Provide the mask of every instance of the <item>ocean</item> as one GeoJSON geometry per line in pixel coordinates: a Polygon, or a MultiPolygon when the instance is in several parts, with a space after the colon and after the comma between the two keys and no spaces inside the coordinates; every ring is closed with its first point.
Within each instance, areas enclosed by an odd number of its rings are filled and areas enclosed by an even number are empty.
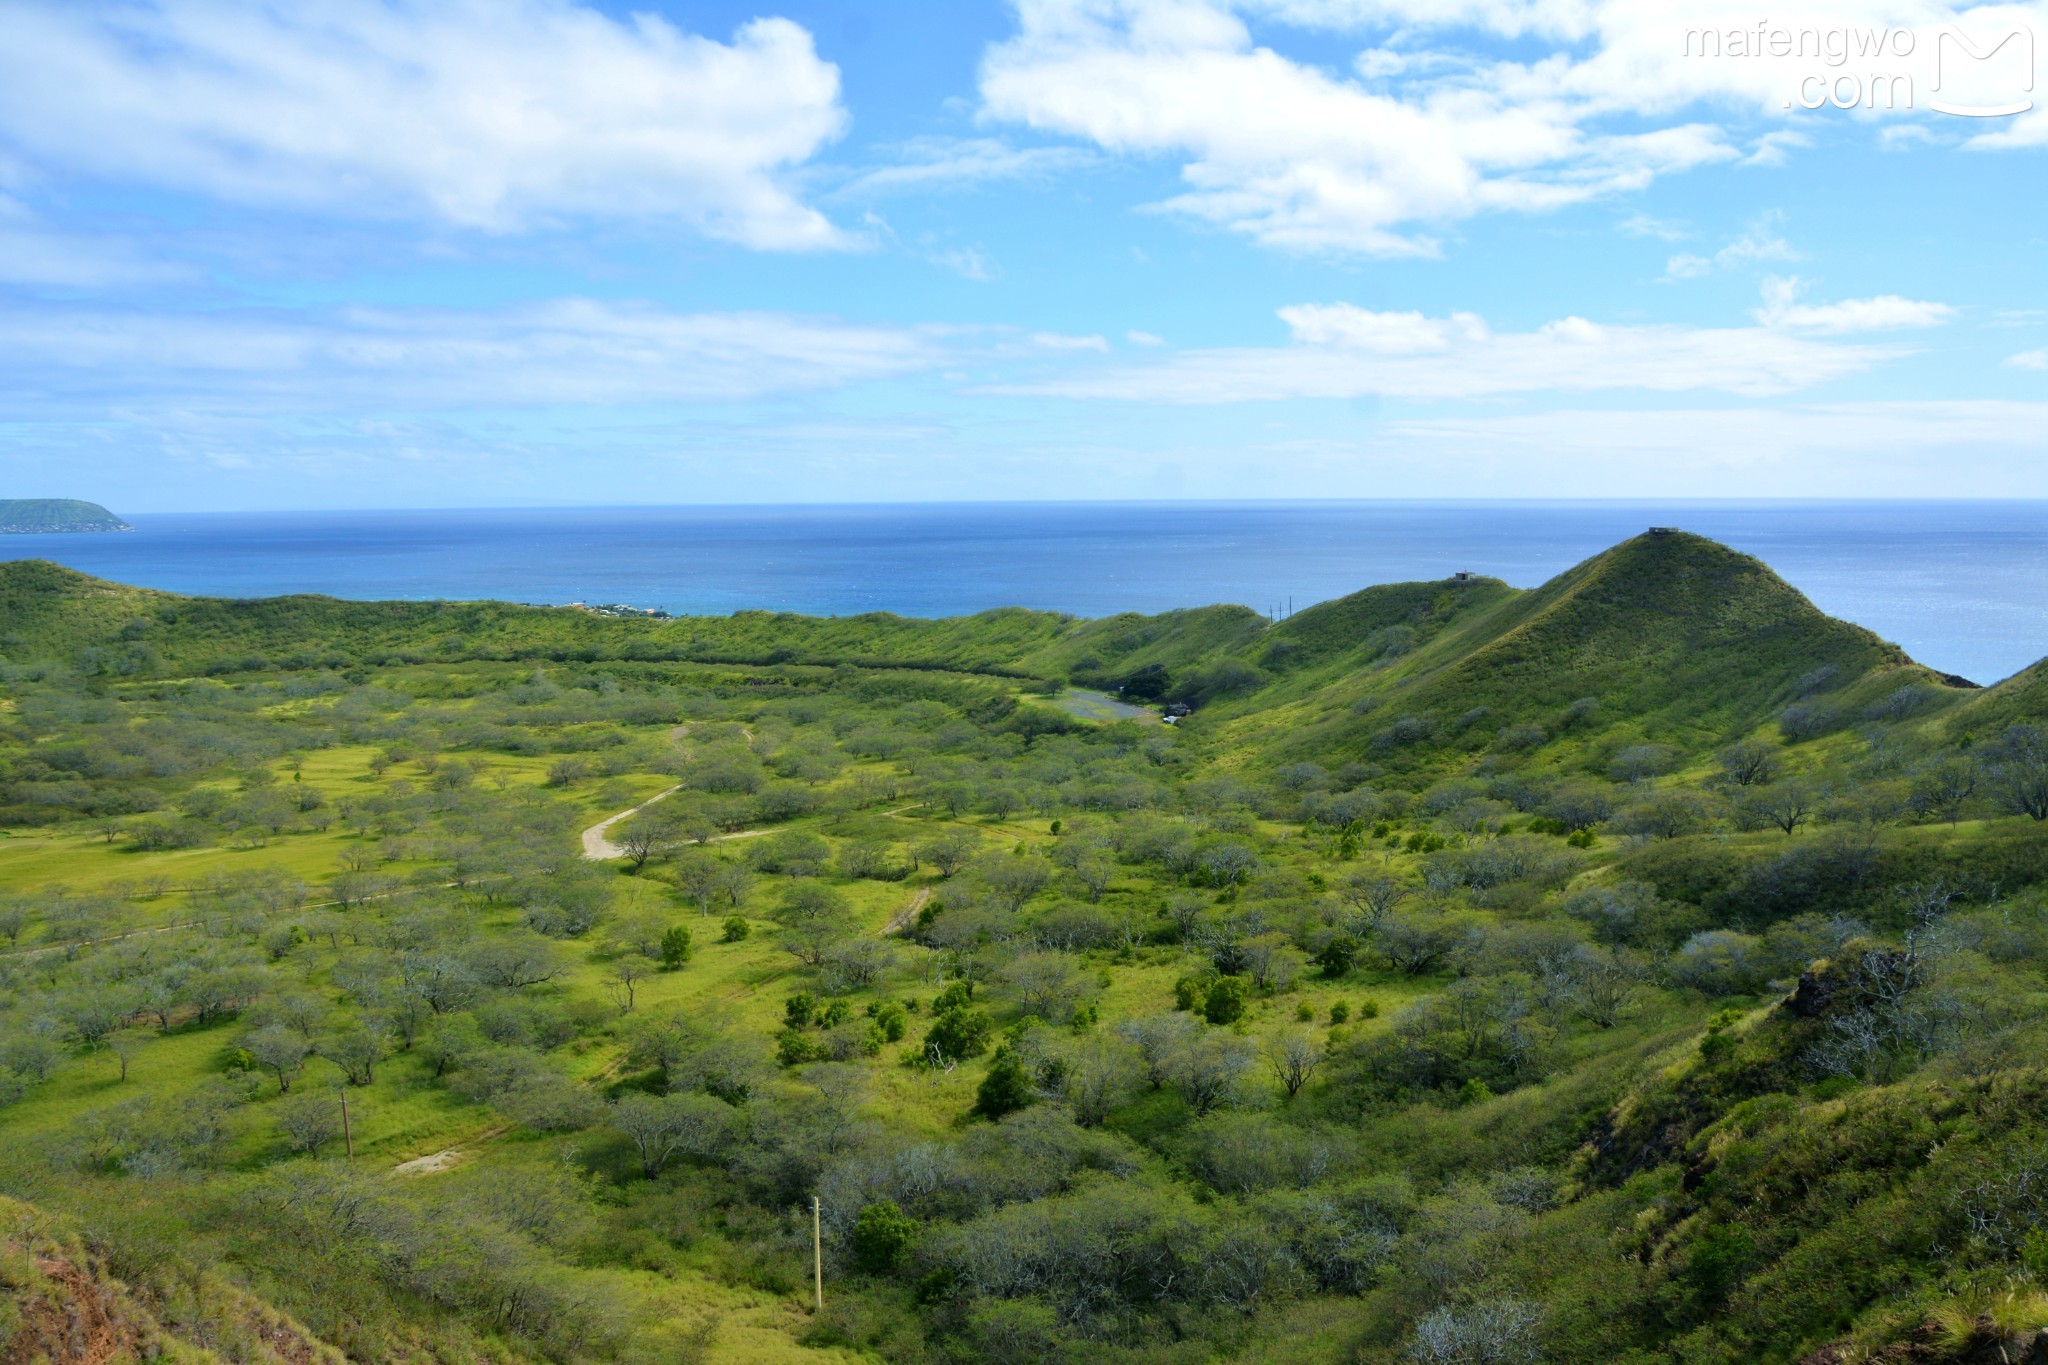
{"type": "Polygon", "coordinates": [[[749,607],[833,616],[878,611],[936,618],[1011,604],[1095,616],[1233,601],[1277,614],[1382,582],[1438,578],[1465,569],[1530,587],[1652,524],[1681,526],[1761,557],[1826,611],[1869,627],[1930,666],[1988,684],[2048,655],[2048,503],[1265,502],[679,507],[131,515],[133,534],[0,536],[0,558],[44,557],[107,579],[184,593],[237,597],[316,592],[354,599],[490,598],[531,603],[619,603],[683,614],[722,614],[749,607]]]}

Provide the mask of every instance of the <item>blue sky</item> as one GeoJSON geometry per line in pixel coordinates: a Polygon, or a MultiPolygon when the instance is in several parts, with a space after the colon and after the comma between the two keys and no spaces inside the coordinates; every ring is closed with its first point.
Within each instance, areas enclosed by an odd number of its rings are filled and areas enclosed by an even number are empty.
{"type": "Polygon", "coordinates": [[[1816,0],[1800,9],[1646,0],[1019,0],[1007,3],[576,4],[568,0],[98,0],[92,4],[0,0],[0,495],[83,495],[125,511],[518,504],[1214,497],[2048,497],[2048,292],[2043,289],[2048,113],[1951,115],[2027,102],[2048,8],[1816,0]]]}

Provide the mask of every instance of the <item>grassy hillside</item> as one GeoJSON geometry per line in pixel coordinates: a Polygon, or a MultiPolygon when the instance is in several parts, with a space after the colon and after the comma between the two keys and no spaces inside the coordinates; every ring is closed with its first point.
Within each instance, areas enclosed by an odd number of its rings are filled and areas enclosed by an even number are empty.
{"type": "Polygon", "coordinates": [[[1232,606],[1088,622],[1017,610],[946,621],[739,615],[665,623],[496,604],[196,600],[123,587],[30,561],[0,567],[0,1358],[524,1361],[1701,1362],[2020,1361],[2041,1350],[2047,1257],[2048,721],[2038,668],[1986,691],[1952,686],[1720,545],[1678,535],[1631,541],[1526,593],[1488,579],[1378,586],[1274,622],[1232,606]],[[1077,718],[1053,699],[1070,682],[1192,705],[1181,726],[1077,718]],[[812,1199],[818,1200],[827,1304],[812,1303],[812,1199]]]}

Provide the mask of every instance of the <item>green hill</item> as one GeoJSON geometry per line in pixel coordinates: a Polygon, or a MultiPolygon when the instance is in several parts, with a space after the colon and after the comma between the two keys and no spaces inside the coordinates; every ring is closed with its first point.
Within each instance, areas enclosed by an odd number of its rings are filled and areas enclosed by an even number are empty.
{"type": "MultiPolygon", "coordinates": [[[[1371,757],[1397,724],[1473,749],[1512,731],[1523,746],[1571,734],[1579,746],[1607,734],[1690,749],[1727,743],[1803,703],[1845,714],[1899,688],[1919,687],[1946,706],[1968,694],[1863,628],[1830,618],[1759,561],[1698,536],[1640,535],[1526,592],[1487,578],[1374,586],[1274,623],[1239,605],[1087,620],[1017,607],[934,621],[874,613],[836,620],[757,611],[657,621],[491,602],[358,602],[313,596],[242,600],[183,597],[112,584],[42,561],[0,562],[0,659],[82,662],[91,671],[147,676],[470,660],[560,660],[936,669],[1110,687],[1142,683],[1155,698],[1189,701],[1202,710],[1203,729],[1227,736],[1239,762],[1325,756],[1371,757]]],[[[1972,714],[2039,713],[2035,669],[1976,697],[1972,714]]],[[[1426,743],[1409,756],[1459,761],[1426,743]]]]}
{"type": "Polygon", "coordinates": [[[62,532],[100,532],[133,530],[131,526],[98,504],[74,499],[0,499],[0,534],[16,534],[62,532]]]}
{"type": "MultiPolygon", "coordinates": [[[[1377,589],[1363,595],[1404,610],[1406,625],[1381,625],[1394,612],[1368,612],[1346,631],[1312,620],[1326,608],[1296,618],[1318,637],[1304,657],[1335,659],[1338,668],[1317,673],[1313,690],[1276,688],[1271,698],[1291,703],[1268,710],[1262,696],[1229,707],[1230,741],[1303,757],[1332,753],[1361,758],[1401,749],[1411,762],[1461,762],[1490,743],[1537,748],[1567,736],[1580,749],[1598,740],[1670,744],[1689,751],[1726,744],[1805,702],[1847,712],[1901,686],[1923,686],[1937,699],[1965,695],[1869,631],[1827,616],[1761,562],[1698,536],[1672,533],[1636,537],[1524,593],[1487,581],[1377,589]]],[[[1332,614],[1359,615],[1357,598],[1326,606],[1332,614]]]]}

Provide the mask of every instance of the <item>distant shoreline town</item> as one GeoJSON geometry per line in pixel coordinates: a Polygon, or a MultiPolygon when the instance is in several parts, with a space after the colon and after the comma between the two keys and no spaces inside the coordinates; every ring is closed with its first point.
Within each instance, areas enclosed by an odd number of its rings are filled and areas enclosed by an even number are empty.
{"type": "Polygon", "coordinates": [[[593,604],[575,600],[564,605],[598,616],[615,619],[632,618],[642,618],[660,620],[675,619],[667,611],[656,608],[642,608],[626,604],[593,604]]]}

